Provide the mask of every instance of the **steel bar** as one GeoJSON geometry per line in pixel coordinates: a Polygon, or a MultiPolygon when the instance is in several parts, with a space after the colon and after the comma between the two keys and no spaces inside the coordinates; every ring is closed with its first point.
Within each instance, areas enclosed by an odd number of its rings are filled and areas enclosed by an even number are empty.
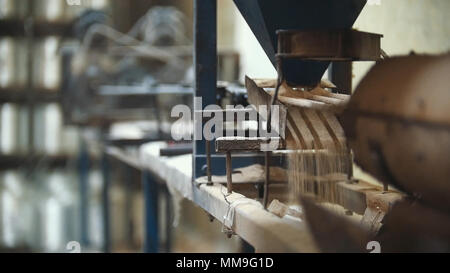
{"type": "Polygon", "coordinates": [[[111,250],[111,238],[110,233],[111,235],[110,216],[110,199],[109,195],[110,179],[110,164],[108,156],[105,151],[102,157],[102,173],[103,177],[102,200],[102,206],[103,228],[103,251],[108,254],[111,250]]]}
{"type": "Polygon", "coordinates": [[[226,154],[226,164],[227,182],[227,186],[228,194],[230,194],[233,192],[232,179],[232,162],[231,153],[229,150],[226,154]]]}
{"type": "Polygon", "coordinates": [[[206,147],[207,171],[208,184],[210,185],[212,184],[212,180],[211,163],[211,142],[207,140],[206,141],[206,147]]]}
{"type": "Polygon", "coordinates": [[[144,218],[145,223],[144,246],[143,253],[157,253],[159,250],[159,240],[158,217],[158,199],[159,189],[158,185],[154,179],[148,171],[144,171],[142,175],[142,180],[144,199],[144,218]]]}
{"type": "Polygon", "coordinates": [[[270,185],[270,168],[271,152],[267,151],[269,152],[265,152],[265,179],[264,188],[263,205],[266,210],[268,206],[268,205],[269,183],[270,185]]]}

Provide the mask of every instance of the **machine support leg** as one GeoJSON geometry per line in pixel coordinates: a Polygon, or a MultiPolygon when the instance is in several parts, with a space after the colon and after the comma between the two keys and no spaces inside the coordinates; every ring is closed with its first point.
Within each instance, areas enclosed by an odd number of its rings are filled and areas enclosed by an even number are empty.
{"type": "MultiPolygon", "coordinates": [[[[217,88],[217,0],[194,0],[194,62],[196,75],[195,76],[195,93],[194,97],[202,97],[202,105],[193,105],[197,108],[194,110],[203,110],[207,105],[217,104],[216,90],[217,88]]],[[[194,179],[204,175],[202,168],[205,164],[205,157],[206,153],[204,140],[196,140],[194,144],[193,165],[194,163],[193,176],[194,179]]],[[[211,158],[211,164],[214,164],[214,158],[211,158]]],[[[201,132],[195,132],[197,135],[201,132]]]]}
{"type": "Polygon", "coordinates": [[[87,150],[86,145],[83,140],[80,145],[79,164],[78,163],[79,171],[79,177],[80,211],[80,242],[83,247],[89,246],[89,235],[88,231],[89,221],[89,168],[89,156],[87,150]]]}
{"type": "Polygon", "coordinates": [[[348,180],[350,181],[352,180],[354,176],[353,167],[353,154],[351,150],[349,148],[349,152],[348,159],[349,157],[348,168],[348,180]]]}
{"type": "Polygon", "coordinates": [[[158,186],[156,182],[149,172],[144,171],[142,175],[142,180],[144,199],[144,218],[145,223],[144,246],[143,253],[158,253],[159,249],[159,241],[158,218],[158,201],[159,191],[158,186]]]}
{"type": "Polygon", "coordinates": [[[165,249],[166,253],[170,253],[171,252],[172,244],[172,223],[173,219],[172,214],[172,201],[171,196],[167,188],[165,191],[166,199],[165,197],[166,215],[166,221],[165,226],[166,232],[165,249]]]}
{"type": "Polygon", "coordinates": [[[206,144],[206,152],[207,168],[206,172],[207,170],[208,185],[212,185],[212,180],[211,163],[211,141],[206,140],[205,142],[206,144]]]}
{"type": "Polygon", "coordinates": [[[134,230],[132,214],[133,210],[133,190],[132,183],[138,183],[140,179],[136,179],[136,171],[127,165],[123,164],[121,168],[121,177],[125,184],[125,210],[126,216],[125,214],[126,228],[126,240],[129,246],[130,247],[134,247],[134,239],[133,241],[134,230]]]}
{"type": "Polygon", "coordinates": [[[229,150],[226,154],[226,166],[227,180],[227,184],[228,194],[230,194],[233,192],[232,177],[232,164],[231,153],[229,150]]]}
{"type": "Polygon", "coordinates": [[[110,200],[109,196],[110,180],[110,168],[108,156],[105,152],[102,156],[102,164],[103,184],[102,197],[103,229],[103,251],[108,254],[111,250],[110,221],[110,200]]]}

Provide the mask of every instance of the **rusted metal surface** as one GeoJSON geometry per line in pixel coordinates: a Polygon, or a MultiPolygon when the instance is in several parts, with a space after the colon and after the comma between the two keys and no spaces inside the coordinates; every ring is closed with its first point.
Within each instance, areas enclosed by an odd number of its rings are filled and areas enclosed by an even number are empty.
{"type": "Polygon", "coordinates": [[[312,60],[341,61],[376,61],[380,59],[381,53],[380,43],[382,35],[347,29],[341,30],[309,30],[305,31],[291,30],[281,30],[277,32],[279,38],[278,43],[278,56],[285,58],[296,58],[312,60]]]}
{"type": "Polygon", "coordinates": [[[232,177],[232,171],[233,173],[232,166],[232,162],[231,153],[229,150],[226,154],[226,165],[227,183],[227,188],[228,194],[231,194],[233,192],[232,177]]]}
{"type": "Polygon", "coordinates": [[[356,162],[366,171],[370,173],[384,183],[388,183],[412,195],[418,196],[425,202],[437,208],[450,211],[450,185],[449,181],[450,173],[450,126],[450,111],[448,107],[450,96],[448,89],[450,85],[450,54],[438,56],[410,56],[390,58],[382,61],[373,68],[361,82],[351,100],[341,119],[343,123],[349,144],[354,152],[356,162]]]}

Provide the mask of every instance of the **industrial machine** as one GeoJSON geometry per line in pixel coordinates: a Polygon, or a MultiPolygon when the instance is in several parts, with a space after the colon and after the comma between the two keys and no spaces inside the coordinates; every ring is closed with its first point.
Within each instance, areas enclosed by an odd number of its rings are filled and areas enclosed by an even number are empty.
{"type": "MultiPolygon", "coordinates": [[[[272,126],[278,133],[275,150],[291,151],[296,150],[309,150],[314,158],[316,150],[325,150],[332,145],[346,147],[344,133],[334,113],[345,104],[348,99],[345,95],[334,94],[323,89],[320,82],[324,73],[331,61],[368,60],[378,60],[381,55],[380,41],[381,35],[360,32],[350,29],[364,5],[364,1],[345,1],[338,4],[331,2],[327,3],[307,1],[284,1],[277,3],[269,1],[234,1],[252,29],[269,58],[277,69],[280,76],[274,85],[264,81],[260,86],[247,77],[246,84],[250,102],[256,109],[268,132],[272,126]],[[269,107],[276,104],[281,108],[278,118],[278,123],[272,124],[272,112],[269,107]],[[312,15],[319,10],[324,13],[330,13],[330,18],[326,17],[314,25],[312,15]],[[271,97],[262,87],[276,88],[271,97]],[[273,14],[277,8],[290,14],[273,14]],[[269,110],[264,113],[260,106],[268,106],[269,110]],[[293,14],[300,11],[304,16],[298,17],[293,14]]],[[[232,173],[231,152],[259,151],[261,144],[268,140],[267,136],[257,136],[252,138],[232,137],[220,138],[216,140],[216,152],[226,153],[226,161],[228,192],[232,193],[232,173]]],[[[268,204],[268,190],[270,179],[271,151],[266,151],[264,156],[266,176],[262,196],[265,208],[268,204]]],[[[338,168],[350,177],[351,170],[349,160],[339,160],[345,162],[338,168]]],[[[208,173],[211,173],[211,163],[209,159],[207,165],[208,173]]],[[[211,182],[210,174],[207,179],[211,182]]],[[[207,151],[207,158],[211,157],[207,151]]]]}
{"type": "MultiPolygon", "coordinates": [[[[264,207],[271,211],[271,187],[289,180],[289,190],[295,194],[294,199],[300,200],[303,208],[302,218],[308,223],[320,249],[326,252],[343,252],[366,251],[367,242],[375,241],[381,244],[386,252],[450,251],[449,216],[449,163],[448,92],[449,56],[409,56],[389,58],[381,48],[381,35],[353,30],[352,26],[365,4],[365,0],[331,1],[301,1],[235,0],[236,4],[278,72],[278,80],[245,79],[249,102],[257,113],[258,126],[263,127],[267,134],[222,137],[215,140],[216,155],[212,156],[210,142],[197,142],[194,157],[194,177],[197,183],[227,183],[228,195],[245,183],[256,184],[264,207]],[[376,65],[363,80],[352,96],[336,93],[333,84],[320,80],[330,63],[341,61],[377,61],[376,65]],[[353,155],[357,164],[380,180],[384,187],[353,179],[353,155]],[[362,220],[357,224],[325,208],[318,203],[336,204],[344,208],[349,215],[356,213],[362,215],[362,220]],[[243,154],[253,159],[260,167],[237,168],[244,164],[243,154]],[[226,177],[216,175],[220,165],[226,167],[226,177]],[[206,176],[202,177],[198,165],[202,166],[206,160],[206,176]],[[276,142],[271,150],[263,150],[261,145],[276,142]],[[279,110],[275,119],[270,106],[277,106],[279,110]],[[224,154],[225,163],[217,160],[219,154],[224,154]],[[232,155],[237,154],[238,165],[232,162],[232,155]],[[286,161],[289,165],[287,169],[279,169],[286,161]],[[261,106],[267,107],[268,111],[261,111],[261,106]],[[273,160],[274,155],[282,159],[273,160]]],[[[203,57],[197,59],[197,79],[196,94],[208,98],[206,87],[215,84],[199,66],[213,67],[214,63],[203,57]]],[[[206,42],[216,38],[205,33],[213,26],[203,26],[197,21],[196,49],[210,49],[202,53],[215,53],[206,42]]],[[[197,12],[211,11],[215,5],[197,0],[203,5],[197,8],[197,12]]]]}

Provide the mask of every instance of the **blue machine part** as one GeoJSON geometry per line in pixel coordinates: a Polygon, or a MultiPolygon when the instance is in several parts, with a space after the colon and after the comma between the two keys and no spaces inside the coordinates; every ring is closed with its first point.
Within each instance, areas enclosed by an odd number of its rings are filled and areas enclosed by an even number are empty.
{"type": "MultiPolygon", "coordinates": [[[[310,30],[333,29],[346,29],[351,28],[367,2],[366,0],[267,0],[233,0],[272,63],[276,67],[276,53],[278,41],[276,33],[277,30],[310,30]]],[[[308,61],[297,59],[285,59],[282,64],[283,75],[288,83],[297,85],[312,86],[316,85],[321,79],[330,63],[325,61],[308,61]]]]}

